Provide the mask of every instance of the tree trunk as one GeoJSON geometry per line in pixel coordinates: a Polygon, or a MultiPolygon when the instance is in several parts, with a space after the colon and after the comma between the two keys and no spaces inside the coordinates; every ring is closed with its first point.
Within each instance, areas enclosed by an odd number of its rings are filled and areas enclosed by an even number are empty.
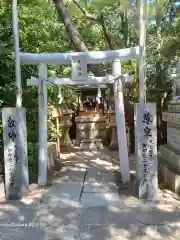
{"type": "Polygon", "coordinates": [[[68,34],[72,44],[74,47],[76,51],[81,52],[88,51],[88,49],[80,33],[72,21],[70,16],[66,8],[65,4],[63,0],[54,0],[55,5],[59,15],[66,28],[68,34]]]}
{"type": "Polygon", "coordinates": [[[128,30],[129,32],[128,27],[128,22],[127,11],[126,9],[122,12],[121,13],[121,17],[122,27],[121,32],[123,36],[123,47],[127,47],[128,43],[128,34],[129,34],[128,30]]]}
{"type": "MultiPolygon", "coordinates": [[[[72,22],[71,17],[63,0],[53,0],[54,2],[60,18],[64,24],[66,28],[69,38],[72,44],[77,52],[84,52],[88,51],[88,48],[85,43],[82,36],[81,35],[74,23],[72,22]]],[[[101,76],[102,74],[100,71],[100,64],[92,65],[88,64],[87,69],[88,67],[88,71],[90,71],[96,76],[101,76]]]]}

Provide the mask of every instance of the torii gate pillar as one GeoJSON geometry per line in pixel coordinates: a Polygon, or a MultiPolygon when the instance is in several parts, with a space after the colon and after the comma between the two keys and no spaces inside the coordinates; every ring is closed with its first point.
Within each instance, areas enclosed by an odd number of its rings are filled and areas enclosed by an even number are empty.
{"type": "Polygon", "coordinates": [[[121,179],[123,183],[126,183],[130,181],[130,170],[129,165],[128,150],[126,132],[125,117],[124,110],[124,106],[123,91],[122,86],[121,73],[121,63],[119,59],[117,59],[113,61],[112,72],[115,78],[116,76],[117,78],[114,83],[114,91],[115,105],[116,117],[117,133],[118,141],[119,155],[120,165],[121,179]]]}
{"type": "Polygon", "coordinates": [[[38,121],[39,119],[38,126],[39,131],[38,134],[38,139],[39,137],[38,146],[38,173],[39,171],[38,178],[38,184],[41,186],[45,186],[47,183],[47,135],[47,88],[46,83],[43,79],[47,79],[47,65],[42,63],[38,67],[39,82],[38,83],[38,109],[39,107],[38,116],[38,121]]]}

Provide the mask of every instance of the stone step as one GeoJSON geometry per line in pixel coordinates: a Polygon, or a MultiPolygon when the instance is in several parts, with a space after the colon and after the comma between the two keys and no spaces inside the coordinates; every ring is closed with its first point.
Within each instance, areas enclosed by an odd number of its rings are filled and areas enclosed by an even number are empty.
{"type": "Polygon", "coordinates": [[[81,149],[86,150],[94,149],[95,150],[104,149],[103,142],[102,144],[102,139],[83,139],[82,141],[81,139],[80,147],[81,149]]]}
{"type": "Polygon", "coordinates": [[[176,104],[172,105],[174,104],[169,104],[168,107],[168,112],[173,113],[180,113],[180,104],[174,105],[176,104]]]}
{"type": "Polygon", "coordinates": [[[105,122],[106,120],[104,116],[79,116],[75,118],[75,120],[77,124],[86,123],[96,123],[105,122]]]}
{"type": "Polygon", "coordinates": [[[170,104],[175,104],[173,105],[177,104],[180,104],[180,99],[172,99],[171,101],[170,99],[170,104]]]}
{"type": "Polygon", "coordinates": [[[180,113],[175,113],[163,112],[162,115],[162,120],[165,121],[174,123],[179,124],[180,122],[180,113]]]}
{"type": "Polygon", "coordinates": [[[100,150],[104,149],[104,147],[102,143],[81,143],[80,146],[81,149],[84,150],[100,150]]]}
{"type": "MultiPolygon", "coordinates": [[[[109,206],[116,208],[114,209],[124,208],[124,206],[123,202],[120,198],[117,193],[111,192],[107,193],[83,193],[81,200],[81,204],[86,207],[97,206],[104,206],[111,207],[109,206]]],[[[94,237],[93,239],[95,239],[94,237]]]]}
{"type": "Polygon", "coordinates": [[[82,130],[80,131],[79,129],[78,138],[79,136],[82,140],[82,138],[86,138],[87,140],[87,138],[92,139],[100,137],[98,138],[104,138],[105,136],[105,128],[101,130],[82,130]]]}
{"type": "Polygon", "coordinates": [[[167,123],[167,143],[170,149],[175,150],[176,153],[180,154],[180,124],[171,123],[167,123]]]}
{"type": "Polygon", "coordinates": [[[158,173],[160,182],[163,183],[164,187],[168,187],[167,188],[175,193],[180,193],[180,173],[175,172],[170,166],[170,165],[166,160],[161,157],[159,157],[158,160],[159,165],[158,168],[158,173]]]}
{"type": "Polygon", "coordinates": [[[160,146],[160,157],[164,159],[169,163],[170,167],[177,171],[178,172],[180,172],[180,155],[177,153],[176,153],[169,148],[168,145],[164,145],[160,146]]]}
{"type": "Polygon", "coordinates": [[[95,130],[99,129],[104,130],[106,125],[106,121],[102,121],[104,122],[87,122],[77,123],[76,126],[78,130],[84,130],[88,129],[91,130],[95,130]]]}

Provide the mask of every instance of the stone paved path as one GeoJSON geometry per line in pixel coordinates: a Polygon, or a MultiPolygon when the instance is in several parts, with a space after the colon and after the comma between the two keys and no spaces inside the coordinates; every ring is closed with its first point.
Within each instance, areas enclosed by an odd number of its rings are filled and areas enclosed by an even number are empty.
{"type": "Polygon", "coordinates": [[[77,239],[82,240],[108,240],[131,239],[180,239],[180,200],[170,192],[164,192],[159,190],[159,201],[151,202],[139,200],[133,197],[133,185],[126,186],[115,183],[120,183],[119,175],[117,170],[117,153],[112,153],[107,150],[97,152],[93,152],[78,151],[62,155],[63,166],[61,172],[58,172],[50,188],[42,189],[32,189],[29,195],[20,202],[14,201],[0,203],[0,240],[6,240],[14,239],[19,240],[73,240],[77,239]]]}

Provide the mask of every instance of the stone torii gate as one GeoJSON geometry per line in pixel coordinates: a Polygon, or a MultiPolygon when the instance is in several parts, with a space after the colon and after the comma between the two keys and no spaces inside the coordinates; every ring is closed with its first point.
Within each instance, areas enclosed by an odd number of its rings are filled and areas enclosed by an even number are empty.
{"type": "Polygon", "coordinates": [[[122,181],[125,182],[130,182],[130,173],[129,164],[127,143],[124,111],[124,107],[122,86],[123,82],[131,82],[133,77],[125,75],[121,75],[121,61],[131,59],[138,58],[139,54],[139,47],[134,47],[136,48],[124,49],[116,51],[75,53],[71,53],[57,54],[40,54],[20,53],[21,64],[33,64],[38,65],[38,70],[39,74],[37,79],[27,79],[27,86],[38,86],[39,94],[38,105],[39,103],[39,146],[38,150],[39,172],[39,184],[44,186],[47,182],[47,87],[52,84],[61,85],[69,85],[73,86],[80,85],[90,85],[99,87],[100,85],[114,83],[114,91],[115,101],[116,117],[118,137],[119,153],[120,160],[122,181]],[[112,70],[112,75],[103,76],[103,77],[88,76],[87,71],[87,63],[97,63],[106,62],[109,61],[113,61],[112,70]],[[68,64],[72,65],[72,78],[58,78],[48,77],[48,69],[47,64],[54,64],[52,63],[68,64]]]}
{"type": "MultiPolygon", "coordinates": [[[[105,62],[113,62],[114,91],[115,99],[116,119],[118,136],[119,154],[122,179],[124,183],[130,181],[130,175],[125,126],[124,106],[122,89],[121,66],[120,60],[121,61],[139,58],[139,97],[139,104],[136,104],[135,115],[135,134],[136,176],[137,190],[139,198],[145,198],[152,199],[156,198],[157,182],[157,138],[156,115],[156,103],[146,103],[146,33],[148,24],[147,13],[147,0],[140,0],[139,17],[140,22],[139,23],[140,28],[139,35],[139,46],[137,47],[111,51],[105,51],[73,53],[38,54],[26,53],[21,53],[19,49],[19,30],[18,21],[17,0],[12,0],[13,27],[15,56],[16,64],[16,85],[18,90],[16,100],[17,112],[22,103],[21,69],[21,64],[34,64],[39,66],[39,76],[38,80],[39,98],[39,168],[39,185],[46,185],[47,179],[47,109],[47,65],[50,64],[72,65],[72,77],[69,81],[73,81],[79,85],[87,84],[88,85],[97,85],[99,89],[99,80],[95,78],[90,80],[87,74],[87,64],[97,64],[105,62]]],[[[68,79],[63,80],[61,78],[60,82],[66,85],[68,85],[68,79]]],[[[23,122],[21,118],[18,123],[22,126],[23,122]]],[[[104,82],[106,78],[101,78],[100,82],[104,82]]]]}
{"type": "Polygon", "coordinates": [[[18,90],[16,106],[21,108],[22,102],[21,70],[21,64],[26,64],[37,65],[39,69],[38,84],[39,98],[38,102],[39,108],[39,147],[38,151],[39,171],[39,183],[41,186],[46,185],[47,181],[47,83],[46,85],[47,79],[63,85],[96,85],[105,84],[108,78],[106,76],[99,79],[95,77],[88,77],[87,70],[87,64],[97,64],[105,62],[113,62],[113,71],[112,73],[113,79],[111,79],[114,83],[115,108],[116,112],[116,119],[118,136],[119,154],[122,179],[124,183],[130,181],[130,174],[126,134],[125,124],[124,107],[121,76],[121,61],[137,59],[143,54],[139,46],[125,49],[110,51],[79,52],[67,53],[40,54],[32,53],[22,53],[19,49],[19,30],[18,21],[17,0],[12,0],[13,28],[15,43],[16,74],[16,82],[18,90]],[[48,72],[47,65],[50,64],[72,65],[72,79],[48,79],[48,72]]]}

